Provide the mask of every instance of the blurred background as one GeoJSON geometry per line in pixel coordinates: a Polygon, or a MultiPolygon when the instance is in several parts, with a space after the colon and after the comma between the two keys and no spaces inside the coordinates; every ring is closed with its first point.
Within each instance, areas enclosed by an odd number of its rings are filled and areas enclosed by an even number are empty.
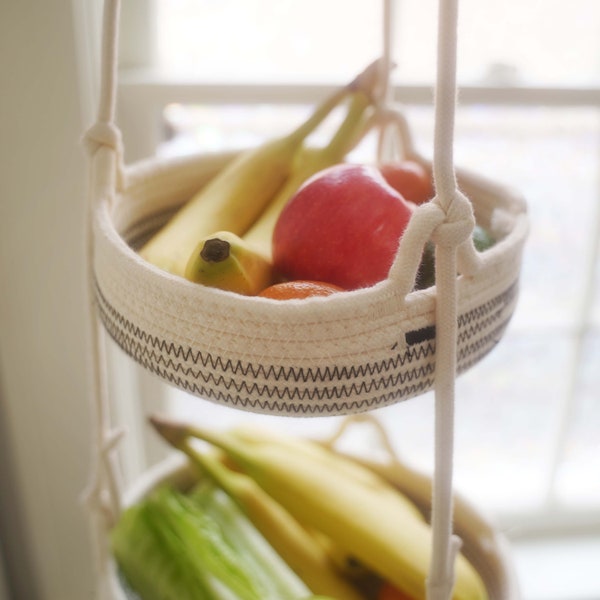
{"type": "MultiPolygon", "coordinates": [[[[458,55],[459,105],[456,117],[455,163],[517,188],[528,201],[532,227],[522,274],[520,303],[506,337],[484,361],[457,380],[455,488],[491,516],[511,541],[525,600],[582,600],[600,597],[600,276],[598,257],[600,226],[600,5],[594,0],[461,0],[458,55]]],[[[81,500],[89,475],[92,441],[84,241],[88,167],[80,138],[94,120],[97,100],[102,1],[0,2],[0,58],[3,86],[0,102],[0,473],[0,600],[77,600],[94,597],[94,581],[86,515],[81,500]]],[[[383,4],[366,0],[123,0],[118,103],[126,161],[253,144],[297,124],[328,90],[347,81],[382,52],[383,4]]],[[[161,384],[110,345],[110,380],[115,422],[128,430],[119,457],[126,485],[166,455],[165,449],[144,426],[144,414],[159,409],[220,424],[257,419],[309,435],[327,435],[340,423],[335,417],[305,420],[248,415],[207,403],[161,384]]],[[[395,0],[393,16],[394,97],[407,115],[419,151],[430,158],[432,151],[437,12],[435,0],[395,0]]],[[[429,472],[433,464],[433,396],[427,395],[375,412],[384,421],[402,458],[429,472]]],[[[356,159],[372,160],[374,150],[367,145],[356,159]]]]}

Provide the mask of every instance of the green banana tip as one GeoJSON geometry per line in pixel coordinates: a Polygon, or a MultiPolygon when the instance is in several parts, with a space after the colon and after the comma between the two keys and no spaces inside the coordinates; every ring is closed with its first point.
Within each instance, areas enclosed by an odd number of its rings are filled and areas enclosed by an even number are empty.
{"type": "Polygon", "coordinates": [[[189,436],[189,432],[187,426],[157,415],[151,415],[148,420],[163,439],[176,448],[181,448],[189,436]]]}
{"type": "Polygon", "coordinates": [[[396,66],[395,63],[386,64],[386,61],[382,58],[378,58],[368,65],[347,87],[352,92],[361,91],[369,96],[373,100],[380,91],[384,78],[388,76],[390,71],[396,66]],[[385,72],[387,67],[388,72],[385,72]]]}

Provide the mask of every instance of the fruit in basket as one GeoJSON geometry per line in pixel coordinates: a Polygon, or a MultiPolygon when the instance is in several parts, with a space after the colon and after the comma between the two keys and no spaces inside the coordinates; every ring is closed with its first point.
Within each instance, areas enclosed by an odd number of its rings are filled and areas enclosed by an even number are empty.
{"type": "MultiPolygon", "coordinates": [[[[372,99],[361,86],[350,94],[347,114],[330,142],[323,148],[303,147],[298,152],[291,175],[270,204],[248,232],[241,237],[231,232],[218,232],[200,240],[190,256],[184,272],[184,277],[196,283],[246,295],[255,295],[274,281],[271,259],[271,242],[274,225],[284,205],[298,188],[310,175],[342,160],[365,131],[366,112],[372,105],[372,99]]],[[[357,78],[357,87],[363,79],[357,78]]]]}
{"type": "Polygon", "coordinates": [[[227,231],[223,231],[214,234],[200,241],[192,253],[184,271],[185,278],[196,283],[244,295],[255,295],[273,283],[273,270],[271,262],[247,245],[239,236],[227,231]]]}
{"type": "Polygon", "coordinates": [[[379,591],[377,596],[377,600],[416,600],[388,583],[384,583],[381,587],[379,591]]]}
{"type": "Polygon", "coordinates": [[[276,224],[273,237],[273,258],[275,269],[286,279],[304,279],[328,282],[349,290],[368,287],[386,278],[397,252],[400,239],[413,213],[414,204],[408,202],[388,184],[376,167],[356,164],[341,164],[329,168],[315,175],[301,187],[284,208],[276,224]]]}
{"type": "Polygon", "coordinates": [[[323,147],[302,146],[295,159],[292,173],[273,200],[249,230],[242,236],[245,241],[253,246],[268,258],[272,258],[272,239],[274,227],[281,212],[291,197],[306,180],[316,173],[335,164],[343,162],[348,153],[356,146],[368,129],[367,125],[370,110],[373,106],[372,90],[375,86],[375,70],[367,69],[352,84],[353,90],[348,99],[348,106],[345,117],[329,142],[323,147]]]}
{"type": "MultiPolygon", "coordinates": [[[[140,255],[149,262],[168,272],[183,276],[187,262],[199,239],[218,231],[227,230],[240,236],[248,230],[282,187],[292,171],[295,158],[304,141],[347,96],[355,90],[356,81],[338,89],[323,101],[312,113],[307,120],[288,135],[270,140],[254,148],[241,153],[198,192],[141,248],[140,255]]],[[[378,66],[377,62],[366,69],[369,74],[377,72],[378,66]]],[[[376,83],[377,77],[371,76],[361,80],[376,83]]]]}
{"type": "Polygon", "coordinates": [[[281,600],[285,598],[300,600],[309,597],[310,590],[271,547],[232,500],[217,487],[204,481],[186,494],[166,484],[156,489],[147,497],[125,511],[111,532],[111,547],[120,570],[129,586],[144,600],[232,600],[281,600]]]}
{"type": "MultiPolygon", "coordinates": [[[[415,289],[419,290],[428,288],[435,285],[435,248],[433,242],[428,242],[425,247],[419,268],[415,285],[415,289]]],[[[496,242],[494,238],[489,231],[479,224],[475,224],[472,234],[472,238],[475,249],[479,252],[483,252],[493,246],[496,242]]]]}
{"type": "Polygon", "coordinates": [[[183,441],[179,447],[199,469],[201,474],[216,483],[237,504],[267,541],[292,570],[300,577],[313,593],[326,594],[338,599],[349,600],[364,600],[357,590],[336,568],[327,552],[311,532],[306,529],[249,477],[245,474],[232,469],[214,452],[200,452],[188,441],[183,441]]]}
{"type": "Polygon", "coordinates": [[[380,165],[379,169],[386,181],[395,189],[407,200],[417,204],[421,204],[428,201],[434,197],[434,189],[431,175],[424,165],[414,160],[406,159],[394,161],[386,162],[380,165]]]}
{"type": "Polygon", "coordinates": [[[288,281],[276,283],[268,287],[258,294],[259,296],[278,300],[303,299],[317,296],[321,297],[328,296],[345,290],[341,287],[331,284],[322,282],[299,280],[288,281]]]}
{"type": "MultiPolygon", "coordinates": [[[[154,417],[150,420],[162,436],[176,447],[180,447],[190,437],[197,438],[222,450],[236,467],[254,479],[261,488],[305,526],[319,531],[330,539],[344,552],[405,593],[416,598],[425,598],[425,583],[431,558],[431,530],[414,505],[383,479],[371,471],[318,445],[297,439],[290,443],[286,436],[237,435],[233,432],[220,432],[154,417]]],[[[456,556],[453,600],[483,600],[487,598],[486,589],[479,575],[461,553],[456,556]]]]}
{"type": "Polygon", "coordinates": [[[143,246],[139,253],[146,260],[167,271],[182,276],[189,258],[199,239],[220,230],[226,230],[242,235],[252,224],[278,191],[290,173],[295,155],[306,137],[316,128],[347,93],[346,89],[342,88],[321,104],[303,124],[292,133],[284,137],[271,140],[238,156],[176,213],[174,217],[143,246]]]}

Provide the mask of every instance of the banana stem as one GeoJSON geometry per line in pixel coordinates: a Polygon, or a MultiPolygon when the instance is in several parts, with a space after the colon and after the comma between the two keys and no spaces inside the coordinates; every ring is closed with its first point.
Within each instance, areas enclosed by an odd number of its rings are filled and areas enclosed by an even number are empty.
{"type": "Polygon", "coordinates": [[[362,89],[357,89],[352,92],[349,100],[350,104],[343,122],[327,145],[321,148],[314,148],[304,147],[299,151],[296,168],[278,194],[261,216],[243,236],[244,240],[253,246],[266,257],[271,257],[272,250],[271,245],[273,232],[278,218],[286,204],[301,185],[311,176],[321,170],[343,161],[345,156],[358,144],[368,130],[366,126],[368,119],[363,116],[372,103],[367,93],[362,89]]]}
{"type": "Polygon", "coordinates": [[[202,259],[208,262],[214,263],[221,262],[227,259],[230,255],[231,246],[230,243],[219,238],[212,238],[205,241],[204,245],[200,253],[202,259]]]}
{"type": "Polygon", "coordinates": [[[157,415],[149,416],[149,421],[162,438],[172,446],[177,449],[182,449],[188,437],[190,436],[187,425],[176,422],[157,415]]]}
{"type": "Polygon", "coordinates": [[[338,89],[320,104],[306,121],[288,136],[288,140],[302,141],[312,133],[331,112],[331,111],[343,101],[345,97],[354,92],[361,91],[365,93],[371,103],[376,95],[381,76],[381,58],[373,62],[348,84],[338,89]]]}
{"type": "Polygon", "coordinates": [[[225,451],[237,462],[242,464],[247,462],[247,453],[244,448],[244,444],[240,443],[232,436],[226,433],[219,433],[172,420],[158,415],[154,415],[149,417],[150,422],[163,439],[177,449],[186,452],[187,442],[190,437],[197,438],[225,451]]]}

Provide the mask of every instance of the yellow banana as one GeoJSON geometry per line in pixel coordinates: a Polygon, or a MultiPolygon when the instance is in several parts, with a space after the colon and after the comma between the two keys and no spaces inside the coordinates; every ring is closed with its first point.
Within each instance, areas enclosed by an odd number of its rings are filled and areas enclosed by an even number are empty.
{"type": "MultiPolygon", "coordinates": [[[[270,444],[272,448],[281,447],[286,451],[301,454],[308,460],[314,461],[315,465],[323,464],[327,468],[342,470],[345,477],[353,479],[357,484],[362,485],[376,489],[381,483],[381,477],[370,469],[364,467],[353,460],[340,460],[338,456],[329,450],[325,450],[320,443],[307,439],[276,432],[269,428],[260,426],[256,424],[238,424],[229,430],[229,434],[244,444],[270,444]]],[[[422,519],[421,513],[415,505],[411,504],[407,506],[416,518],[422,519]]]]}
{"type": "Polygon", "coordinates": [[[271,237],[277,219],[284,205],[303,182],[314,173],[333,164],[340,162],[357,141],[364,130],[364,114],[371,104],[371,98],[360,89],[351,93],[349,111],[329,144],[323,148],[301,147],[296,158],[293,172],[263,214],[249,231],[241,238],[230,233],[228,241],[223,238],[224,232],[212,235],[200,242],[193,252],[184,272],[184,276],[191,281],[246,295],[254,295],[275,281],[271,260],[271,237]],[[217,251],[219,238],[223,243],[224,248],[227,241],[232,242],[230,251],[225,254],[218,252],[218,262],[211,256],[206,256],[205,245],[208,240],[217,251]],[[240,269],[240,263],[252,266],[240,269]]]}
{"type": "Polygon", "coordinates": [[[174,217],[145,244],[139,254],[148,261],[169,272],[182,276],[189,258],[199,239],[218,231],[226,230],[241,236],[251,226],[281,187],[291,172],[296,154],[304,141],[345,97],[355,89],[358,81],[376,81],[377,62],[368,67],[361,75],[349,84],[338,89],[323,101],[312,113],[309,118],[290,134],[266,142],[253,149],[241,153],[176,213],[174,217]]]}
{"type": "Polygon", "coordinates": [[[333,566],[326,551],[293,517],[267,494],[249,477],[242,473],[233,471],[223,464],[214,453],[198,452],[187,439],[178,446],[202,472],[208,476],[236,502],[273,548],[314,594],[328,594],[334,598],[342,600],[363,600],[361,595],[333,566]]]}
{"type": "Polygon", "coordinates": [[[372,99],[369,93],[361,88],[351,94],[349,107],[345,118],[332,139],[326,146],[321,148],[309,147],[303,147],[299,150],[295,163],[295,168],[274,199],[248,231],[242,236],[244,240],[256,248],[266,257],[271,258],[272,253],[271,244],[273,231],[279,215],[288,201],[298,189],[309,177],[326,168],[341,162],[360,140],[365,130],[365,113],[372,104],[372,99]]]}
{"type": "MultiPolygon", "coordinates": [[[[416,598],[425,598],[431,551],[431,529],[423,520],[415,517],[412,503],[382,478],[378,478],[369,486],[356,477],[349,477],[342,465],[347,459],[323,449],[324,453],[331,453],[327,460],[317,461],[294,449],[267,441],[243,442],[232,434],[154,420],[155,425],[166,439],[181,439],[191,436],[201,439],[223,450],[270,495],[302,523],[315,528],[327,536],[343,551],[410,596],[416,598]]],[[[456,559],[453,600],[483,600],[487,598],[486,589],[479,575],[463,555],[459,554],[456,559]]]]}
{"type": "Polygon", "coordinates": [[[270,285],[273,281],[273,269],[271,263],[258,253],[249,248],[238,235],[227,231],[221,231],[207,237],[199,242],[190,257],[184,271],[184,276],[191,281],[212,287],[234,292],[244,295],[255,295],[270,285]]]}

